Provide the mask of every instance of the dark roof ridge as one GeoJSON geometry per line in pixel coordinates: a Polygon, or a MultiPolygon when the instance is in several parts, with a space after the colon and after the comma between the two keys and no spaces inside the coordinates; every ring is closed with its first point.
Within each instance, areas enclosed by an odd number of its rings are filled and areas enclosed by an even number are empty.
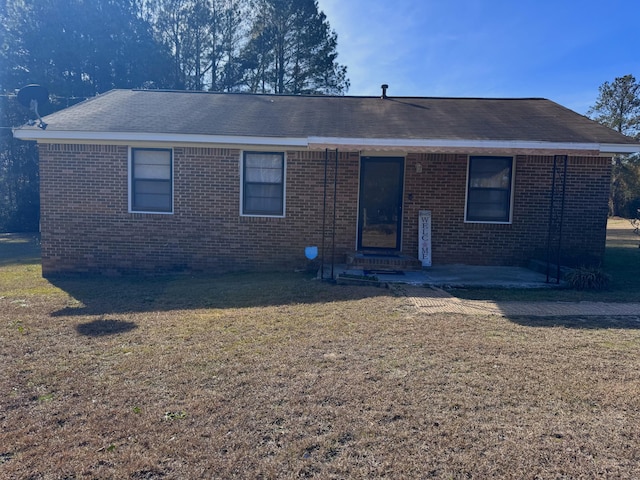
{"type": "Polygon", "coordinates": [[[334,95],[312,94],[274,93],[244,92],[225,92],[215,91],[193,90],[167,89],[150,89],[134,88],[132,89],[113,89],[99,95],[104,95],[115,90],[127,90],[135,92],[183,93],[188,94],[227,95],[250,96],[273,97],[291,97],[314,98],[342,98],[365,99],[379,99],[383,100],[405,99],[440,100],[481,100],[512,101],[535,100],[552,101],[542,97],[466,97],[462,96],[458,97],[454,96],[413,96],[389,95],[384,99],[379,96],[371,95],[334,95]]]}

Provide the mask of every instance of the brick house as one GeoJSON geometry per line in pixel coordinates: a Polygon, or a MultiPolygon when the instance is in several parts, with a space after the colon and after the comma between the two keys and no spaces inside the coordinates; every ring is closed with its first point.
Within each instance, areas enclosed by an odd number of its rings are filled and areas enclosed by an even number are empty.
{"type": "Polygon", "coordinates": [[[13,131],[16,138],[38,141],[40,156],[42,261],[44,275],[75,271],[85,272],[202,270],[207,271],[286,269],[306,266],[305,247],[318,246],[320,257],[342,263],[357,254],[420,256],[423,264],[522,265],[553,252],[581,262],[598,263],[604,252],[611,158],[616,153],[640,152],[640,144],[546,99],[496,99],[387,97],[386,90],[381,97],[289,96],[143,90],[115,90],[46,117],[47,129],[25,126],[13,131]]]}

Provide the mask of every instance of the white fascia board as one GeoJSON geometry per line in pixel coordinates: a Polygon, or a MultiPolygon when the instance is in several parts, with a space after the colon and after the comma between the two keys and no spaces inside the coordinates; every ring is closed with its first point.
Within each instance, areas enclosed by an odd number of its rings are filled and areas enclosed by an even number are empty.
{"type": "Polygon", "coordinates": [[[412,148],[450,149],[517,150],[531,150],[550,151],[554,150],[569,151],[596,152],[612,154],[633,153],[640,153],[640,144],[609,144],[507,140],[474,140],[374,138],[317,137],[313,136],[307,138],[289,137],[233,136],[191,134],[122,132],[57,131],[31,128],[18,128],[13,130],[15,139],[34,140],[49,143],[63,141],[69,143],[80,142],[84,143],[99,142],[129,143],[134,142],[181,144],[205,144],[304,148],[355,147],[362,149],[410,150],[412,148]]]}
{"type": "Polygon", "coordinates": [[[383,149],[401,149],[408,150],[412,148],[451,149],[516,150],[564,151],[614,153],[640,153],[640,144],[612,144],[590,143],[558,142],[509,140],[476,140],[426,139],[399,139],[395,138],[385,139],[326,137],[308,137],[309,148],[342,147],[356,146],[383,149]]]}
{"type": "Polygon", "coordinates": [[[189,134],[175,134],[124,132],[94,132],[17,129],[13,133],[15,138],[26,140],[34,140],[44,142],[63,141],[71,143],[75,141],[85,142],[135,142],[184,144],[216,144],[231,145],[297,147],[307,147],[308,143],[306,138],[286,137],[225,136],[189,134]]]}
{"type": "Polygon", "coordinates": [[[600,144],[594,143],[578,143],[508,140],[462,140],[440,139],[382,139],[360,138],[320,137],[309,137],[309,148],[327,145],[341,145],[345,146],[354,145],[370,146],[376,148],[384,147],[395,148],[455,148],[512,149],[569,150],[593,151],[600,149],[600,144]]]}
{"type": "Polygon", "coordinates": [[[640,142],[638,145],[628,144],[600,144],[600,153],[621,154],[640,153],[640,142]]]}

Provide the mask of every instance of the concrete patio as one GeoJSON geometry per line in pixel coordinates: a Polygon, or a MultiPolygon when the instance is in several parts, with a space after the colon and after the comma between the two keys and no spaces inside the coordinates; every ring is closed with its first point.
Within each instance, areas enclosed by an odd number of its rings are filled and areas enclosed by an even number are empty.
{"type": "MultiPolygon", "coordinates": [[[[555,278],[551,278],[548,284],[546,274],[520,267],[492,266],[442,265],[427,267],[419,271],[399,271],[388,273],[377,270],[350,269],[344,265],[338,265],[333,268],[334,278],[341,274],[360,275],[375,275],[382,282],[415,285],[425,285],[437,287],[533,288],[556,288],[563,285],[563,281],[558,285],[555,278]]],[[[324,278],[331,278],[331,266],[324,266],[324,278]]]]}

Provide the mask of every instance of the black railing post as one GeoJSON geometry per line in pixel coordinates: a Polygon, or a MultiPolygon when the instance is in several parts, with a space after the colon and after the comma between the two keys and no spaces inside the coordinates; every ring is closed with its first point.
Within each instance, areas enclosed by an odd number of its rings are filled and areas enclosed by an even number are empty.
{"type": "Polygon", "coordinates": [[[325,149],[324,172],[323,195],[323,211],[322,228],[321,251],[321,256],[320,261],[321,265],[320,270],[320,274],[321,280],[324,280],[324,268],[325,254],[326,214],[327,192],[327,175],[328,153],[328,148],[325,149]]]}
{"type": "Polygon", "coordinates": [[[334,279],[335,253],[336,222],[337,210],[336,212],[337,204],[337,192],[338,170],[338,157],[339,153],[336,147],[335,154],[334,179],[334,192],[333,217],[332,240],[332,247],[331,274],[331,278],[334,279]]]}
{"type": "Polygon", "coordinates": [[[548,234],[547,243],[546,266],[546,283],[549,283],[550,279],[551,244],[553,225],[553,215],[555,196],[555,185],[557,162],[557,156],[554,156],[553,162],[552,177],[551,193],[549,213],[548,234]]]}
{"type": "Polygon", "coordinates": [[[568,156],[564,154],[563,182],[562,189],[561,207],[560,214],[560,219],[558,231],[558,236],[557,267],[557,274],[556,283],[559,284],[560,282],[561,268],[561,257],[563,234],[563,222],[565,206],[566,188],[567,178],[568,160],[568,156]]]}

